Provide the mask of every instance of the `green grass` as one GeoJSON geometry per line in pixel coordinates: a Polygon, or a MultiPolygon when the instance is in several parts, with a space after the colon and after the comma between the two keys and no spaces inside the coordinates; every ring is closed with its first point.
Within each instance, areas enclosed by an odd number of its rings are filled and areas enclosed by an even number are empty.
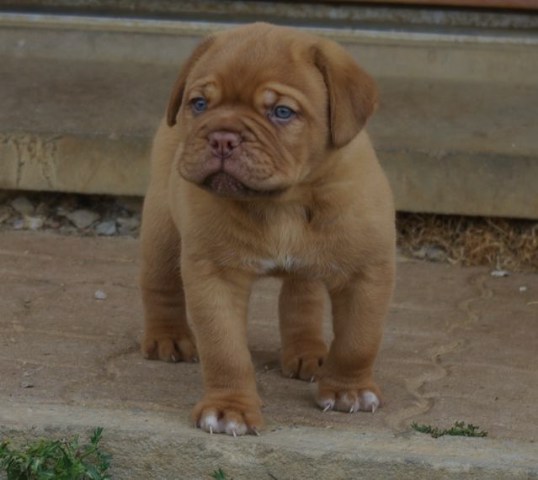
{"type": "MultiPolygon", "coordinates": [[[[224,471],[220,468],[219,469],[213,472],[211,477],[215,480],[234,480],[230,478],[229,478],[224,471]]],[[[277,480],[277,479],[273,474],[269,473],[268,472],[268,476],[273,480],[277,480]]]]}
{"type": "Polygon", "coordinates": [[[462,421],[460,422],[455,422],[451,428],[447,429],[441,429],[437,427],[433,427],[430,425],[420,425],[416,423],[412,423],[411,427],[416,431],[421,433],[430,434],[434,438],[438,438],[445,435],[452,436],[477,437],[487,437],[488,432],[480,430],[479,427],[471,424],[466,424],[462,421]]]}
{"type": "Polygon", "coordinates": [[[110,465],[110,455],[102,451],[99,446],[101,440],[103,428],[96,428],[91,435],[89,443],[79,444],[79,437],[75,436],[70,439],[55,440],[41,439],[27,445],[23,448],[15,449],[11,447],[9,441],[3,441],[0,445],[0,478],[3,471],[7,476],[7,480],[111,480],[107,472],[110,465]]]}
{"type": "Polygon", "coordinates": [[[229,478],[221,468],[219,468],[219,469],[213,472],[212,477],[215,480],[233,480],[229,478]]]}

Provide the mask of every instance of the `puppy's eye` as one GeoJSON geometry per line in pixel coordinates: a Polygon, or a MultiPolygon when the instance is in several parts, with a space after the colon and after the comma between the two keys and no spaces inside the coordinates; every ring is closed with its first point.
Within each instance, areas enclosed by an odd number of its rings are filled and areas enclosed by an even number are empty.
{"type": "Polygon", "coordinates": [[[190,101],[191,106],[194,113],[200,113],[206,110],[208,105],[207,106],[207,101],[205,98],[201,97],[196,97],[190,101]]]}
{"type": "Polygon", "coordinates": [[[273,109],[272,113],[273,117],[279,120],[289,120],[295,115],[295,111],[288,107],[283,105],[278,105],[273,109]]]}

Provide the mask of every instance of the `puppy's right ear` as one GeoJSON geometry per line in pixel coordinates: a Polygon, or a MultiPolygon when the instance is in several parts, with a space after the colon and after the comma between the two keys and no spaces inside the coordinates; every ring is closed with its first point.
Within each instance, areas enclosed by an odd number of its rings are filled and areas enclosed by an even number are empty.
{"type": "Polygon", "coordinates": [[[182,101],[188,75],[196,63],[210,47],[214,43],[215,39],[213,36],[209,36],[200,43],[198,45],[190,56],[183,65],[181,69],[178,77],[175,83],[169,100],[167,112],[167,123],[170,127],[176,124],[176,118],[182,101]]]}

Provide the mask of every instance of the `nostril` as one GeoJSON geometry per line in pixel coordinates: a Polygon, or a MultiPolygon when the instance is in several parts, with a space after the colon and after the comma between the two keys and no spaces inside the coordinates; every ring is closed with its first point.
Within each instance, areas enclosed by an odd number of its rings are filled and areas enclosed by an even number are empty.
{"type": "Polygon", "coordinates": [[[214,154],[221,157],[226,157],[230,155],[233,151],[236,148],[240,145],[242,140],[240,135],[238,133],[226,131],[217,131],[211,133],[208,137],[208,142],[211,149],[214,154]]]}
{"type": "Polygon", "coordinates": [[[219,141],[213,138],[210,138],[209,141],[210,146],[212,150],[216,150],[220,148],[220,144],[219,141]]]}

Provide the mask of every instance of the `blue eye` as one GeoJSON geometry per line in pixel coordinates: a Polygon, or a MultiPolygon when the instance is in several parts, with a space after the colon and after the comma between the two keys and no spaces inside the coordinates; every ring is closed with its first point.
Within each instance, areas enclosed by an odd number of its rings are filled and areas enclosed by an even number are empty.
{"type": "Polygon", "coordinates": [[[192,99],[190,103],[192,108],[195,113],[200,113],[206,110],[207,108],[207,101],[205,98],[201,97],[197,97],[193,99],[192,99]]]}
{"type": "Polygon", "coordinates": [[[276,118],[282,120],[288,120],[292,118],[295,114],[294,110],[286,106],[281,105],[277,105],[273,110],[272,114],[276,118]]]}

